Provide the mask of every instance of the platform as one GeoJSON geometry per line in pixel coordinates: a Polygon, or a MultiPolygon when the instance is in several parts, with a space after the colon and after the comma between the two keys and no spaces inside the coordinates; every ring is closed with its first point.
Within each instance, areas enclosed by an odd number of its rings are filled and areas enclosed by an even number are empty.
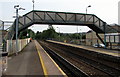
{"type": "Polygon", "coordinates": [[[21,75],[19,76],[24,75],[22,76],[27,75],[28,77],[31,76],[35,77],[38,76],[47,77],[52,76],[63,77],[67,77],[66,75],[61,69],[47,53],[41,46],[38,42],[34,40],[35,41],[30,42],[17,56],[12,56],[8,58],[8,68],[5,75],[1,77],[6,77],[18,75],[17,76],[21,75]]]}
{"type": "Polygon", "coordinates": [[[84,49],[96,52],[104,54],[113,56],[118,57],[120,57],[120,51],[111,50],[100,48],[96,48],[88,46],[78,45],[72,44],[61,42],[50,40],[48,40],[46,41],[53,42],[65,45],[75,47],[84,49]]]}

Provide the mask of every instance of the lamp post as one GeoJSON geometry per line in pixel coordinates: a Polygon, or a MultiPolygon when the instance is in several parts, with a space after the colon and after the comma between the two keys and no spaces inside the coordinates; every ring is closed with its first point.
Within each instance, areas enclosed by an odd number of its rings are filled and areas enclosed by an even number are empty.
{"type": "Polygon", "coordinates": [[[79,37],[78,30],[78,24],[77,26],[77,35],[76,33],[77,37],[76,38],[77,44],[79,44],[79,39],[78,35],[79,37]]]}
{"type": "Polygon", "coordinates": [[[90,5],[86,7],[86,15],[87,13],[87,9],[92,6],[90,5]]]}
{"type": "Polygon", "coordinates": [[[16,10],[16,56],[18,53],[18,22],[19,24],[18,17],[18,10],[26,10],[23,8],[19,7],[19,5],[15,5],[14,7],[16,10]]]}
{"type": "Polygon", "coordinates": [[[33,0],[32,0],[33,4],[33,11],[34,9],[34,5],[35,1],[33,0]]]}
{"type": "MultiPolygon", "coordinates": [[[[80,44],[82,44],[82,31],[80,34],[80,44]]],[[[81,32],[81,29],[80,30],[81,32]]]]}
{"type": "Polygon", "coordinates": [[[59,42],[60,40],[60,29],[61,28],[57,27],[59,31],[59,42]]]}

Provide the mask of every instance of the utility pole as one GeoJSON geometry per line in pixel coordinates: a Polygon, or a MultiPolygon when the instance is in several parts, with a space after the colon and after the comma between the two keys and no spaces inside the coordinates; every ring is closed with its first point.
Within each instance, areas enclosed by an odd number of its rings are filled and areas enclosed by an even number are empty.
{"type": "MultiPolygon", "coordinates": [[[[80,34],[80,43],[82,46],[82,31],[80,34]]],[[[81,32],[81,29],[80,30],[81,32]]]]}
{"type": "Polygon", "coordinates": [[[92,6],[90,5],[86,7],[86,15],[87,13],[87,9],[92,6]]]}
{"type": "Polygon", "coordinates": [[[18,25],[19,27],[18,22],[19,24],[18,17],[18,10],[26,10],[23,8],[19,7],[19,5],[15,5],[14,7],[16,10],[16,56],[18,53],[18,25]]]}
{"type": "Polygon", "coordinates": [[[77,37],[76,40],[78,45],[79,42],[79,38],[78,35],[79,37],[78,30],[78,25],[77,28],[77,35],[76,33],[77,37]]]}
{"type": "Polygon", "coordinates": [[[60,40],[60,29],[61,28],[57,27],[59,31],[59,42],[60,40]]]}
{"type": "Polygon", "coordinates": [[[18,53],[18,9],[19,5],[17,5],[13,7],[16,9],[16,56],[18,53]]]}
{"type": "Polygon", "coordinates": [[[34,5],[35,1],[33,0],[32,0],[33,4],[33,11],[34,9],[34,5]]]}

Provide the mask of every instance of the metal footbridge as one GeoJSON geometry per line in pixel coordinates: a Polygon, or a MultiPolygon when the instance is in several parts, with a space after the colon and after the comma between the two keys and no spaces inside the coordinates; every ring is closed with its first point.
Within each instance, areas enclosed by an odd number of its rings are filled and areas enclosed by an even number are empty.
{"type": "MultiPolygon", "coordinates": [[[[96,16],[97,15],[91,14],[76,13],[66,12],[60,12],[50,11],[46,11],[35,10],[31,11],[24,15],[20,17],[19,16],[18,22],[19,20],[18,29],[19,32],[29,27],[34,24],[44,24],[59,25],[78,25],[87,26],[93,30],[97,33],[112,33],[116,32],[116,30],[112,28],[105,22],[96,16]]],[[[16,21],[16,19],[8,32],[7,36],[6,34],[6,39],[11,39],[13,38],[15,34],[16,21]]]]}

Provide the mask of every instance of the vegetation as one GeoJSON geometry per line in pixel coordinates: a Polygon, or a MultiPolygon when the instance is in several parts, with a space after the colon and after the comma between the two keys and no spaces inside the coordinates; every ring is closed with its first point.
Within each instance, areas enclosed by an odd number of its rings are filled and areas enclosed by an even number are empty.
{"type": "Polygon", "coordinates": [[[29,38],[33,38],[34,40],[35,36],[34,30],[33,32],[31,29],[27,29],[23,31],[21,33],[20,31],[19,37],[20,39],[29,38]]]}
{"type": "Polygon", "coordinates": [[[40,39],[38,40],[42,39],[40,40],[46,40],[47,39],[60,41],[72,43],[80,44],[80,39],[86,39],[86,38],[85,34],[77,33],[72,33],[74,34],[70,33],[72,34],[68,33],[57,33],[53,27],[51,28],[50,28],[46,30],[45,30],[42,32],[37,31],[35,38],[36,39],[40,39]]]}
{"type": "Polygon", "coordinates": [[[35,38],[36,39],[43,39],[41,40],[47,39],[51,39],[59,37],[58,36],[58,34],[53,27],[52,27],[48,29],[43,31],[44,32],[41,32],[37,31],[35,38]]]}
{"type": "Polygon", "coordinates": [[[53,27],[48,28],[47,30],[45,30],[42,32],[36,31],[38,32],[34,33],[35,32],[30,29],[27,29],[21,32],[19,36],[20,39],[29,38],[36,39],[39,40],[37,39],[41,40],[46,40],[47,39],[54,40],[67,42],[80,44],[78,43],[80,43],[80,39],[86,39],[86,38],[85,34],[77,33],[72,33],[74,34],[70,33],[72,34],[68,33],[57,33],[53,27]]]}

